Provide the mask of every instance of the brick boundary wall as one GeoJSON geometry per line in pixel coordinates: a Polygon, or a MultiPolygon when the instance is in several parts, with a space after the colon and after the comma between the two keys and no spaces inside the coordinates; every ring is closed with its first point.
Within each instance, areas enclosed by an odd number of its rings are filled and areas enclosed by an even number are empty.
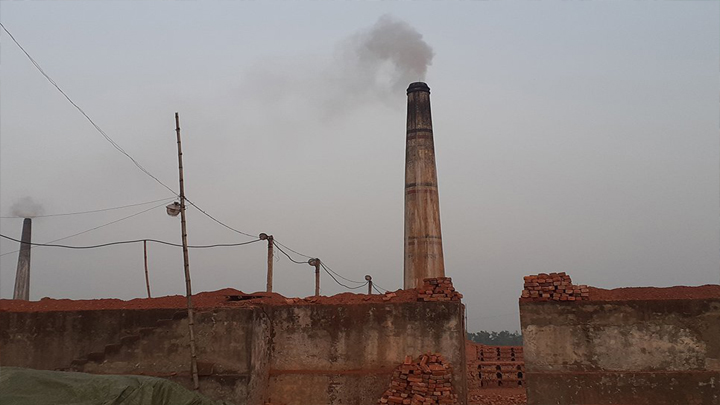
{"type": "Polygon", "coordinates": [[[720,405],[720,288],[719,284],[692,287],[682,286],[663,288],[645,287],[608,290],[589,287],[587,298],[570,302],[546,297],[521,297],[519,301],[526,367],[528,405],[600,405],[621,404],[644,405],[720,405]]]}

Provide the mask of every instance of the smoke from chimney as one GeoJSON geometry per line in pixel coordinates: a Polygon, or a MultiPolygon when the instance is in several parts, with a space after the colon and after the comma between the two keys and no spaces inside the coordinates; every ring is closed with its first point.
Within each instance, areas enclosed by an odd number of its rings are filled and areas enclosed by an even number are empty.
{"type": "Polygon", "coordinates": [[[308,117],[316,117],[324,120],[336,118],[349,111],[360,108],[364,105],[382,103],[391,108],[398,106],[397,97],[407,83],[424,79],[434,55],[433,49],[423,40],[423,36],[408,23],[389,15],[383,15],[373,25],[348,36],[337,43],[331,58],[323,58],[316,55],[296,55],[263,60],[246,72],[241,91],[244,100],[248,100],[248,105],[242,108],[256,116],[267,116],[261,120],[271,119],[277,124],[278,119],[292,120],[294,116],[303,121],[307,121],[308,117]]]}
{"type": "Polygon", "coordinates": [[[36,202],[30,197],[26,195],[26,197],[21,198],[12,204],[10,208],[10,215],[23,218],[32,218],[44,214],[44,209],[42,205],[36,202]]]}
{"type": "Polygon", "coordinates": [[[409,82],[424,80],[428,68],[431,64],[434,54],[433,50],[423,39],[421,34],[406,22],[395,18],[389,15],[384,15],[369,29],[356,34],[346,42],[343,54],[348,61],[355,64],[356,69],[364,73],[361,78],[356,76],[356,81],[367,86],[369,78],[371,84],[380,85],[386,89],[390,83],[391,91],[401,89],[409,82]]]}

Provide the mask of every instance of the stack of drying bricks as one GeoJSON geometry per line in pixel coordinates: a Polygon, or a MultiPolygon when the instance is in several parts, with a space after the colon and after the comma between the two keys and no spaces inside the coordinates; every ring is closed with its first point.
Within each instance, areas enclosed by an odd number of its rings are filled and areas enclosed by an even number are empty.
{"type": "Polygon", "coordinates": [[[378,403],[382,405],[454,405],[458,403],[458,396],[454,393],[452,385],[452,368],[444,362],[443,355],[427,353],[414,362],[410,356],[406,357],[405,362],[394,371],[389,389],[384,392],[378,403]]]}
{"type": "Polygon", "coordinates": [[[548,301],[552,300],[559,301],[576,301],[589,299],[589,288],[585,285],[573,285],[570,276],[563,272],[558,273],[541,273],[537,275],[524,276],[524,289],[522,293],[522,298],[527,298],[538,301],[548,301]]]}
{"type": "Polygon", "coordinates": [[[451,277],[439,277],[437,278],[424,278],[424,285],[418,289],[418,301],[460,301],[463,296],[454,289],[451,277]]]}

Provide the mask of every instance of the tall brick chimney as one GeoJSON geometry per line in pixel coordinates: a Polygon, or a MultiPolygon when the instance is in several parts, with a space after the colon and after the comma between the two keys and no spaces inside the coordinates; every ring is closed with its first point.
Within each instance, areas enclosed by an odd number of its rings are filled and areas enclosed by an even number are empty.
{"type": "Polygon", "coordinates": [[[416,82],[410,84],[408,88],[406,155],[405,190],[404,269],[404,289],[410,289],[422,286],[424,278],[445,276],[441,232],[438,190],[430,102],[430,90],[426,83],[416,82]]]}
{"type": "Polygon", "coordinates": [[[23,224],[20,250],[19,252],[13,299],[16,300],[29,300],[30,265],[30,249],[32,220],[29,218],[25,218],[23,224]]]}

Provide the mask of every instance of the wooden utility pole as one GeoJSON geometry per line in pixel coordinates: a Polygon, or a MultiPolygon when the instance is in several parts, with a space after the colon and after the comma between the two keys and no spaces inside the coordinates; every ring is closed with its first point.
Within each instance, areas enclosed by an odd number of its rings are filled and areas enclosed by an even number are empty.
{"type": "Polygon", "coordinates": [[[366,275],[365,278],[368,283],[368,295],[371,295],[372,293],[373,284],[372,280],[372,276],[368,275],[366,275]]]}
{"type": "Polygon", "coordinates": [[[320,268],[321,262],[319,258],[313,258],[308,260],[308,264],[315,267],[315,296],[319,296],[320,294],[320,268]]]}
{"type": "Polygon", "coordinates": [[[144,254],[144,263],[145,277],[147,292],[148,298],[151,298],[151,294],[149,281],[148,264],[147,244],[147,240],[143,240],[144,254]]]}
{"type": "Polygon", "coordinates": [[[272,235],[268,235],[262,232],[258,237],[262,240],[267,240],[268,244],[267,267],[267,279],[266,292],[272,292],[273,284],[273,261],[274,255],[273,251],[274,247],[274,239],[272,235]]]}
{"type": "Polygon", "coordinates": [[[194,331],[194,317],[189,261],[186,220],[186,205],[184,187],[183,165],[179,119],[179,115],[176,111],[175,116],[179,169],[180,212],[181,216],[182,241],[183,249],[184,270],[186,286],[187,307],[188,317],[189,335],[191,358],[191,371],[194,390],[199,390],[199,384],[197,362],[194,331]]]}

